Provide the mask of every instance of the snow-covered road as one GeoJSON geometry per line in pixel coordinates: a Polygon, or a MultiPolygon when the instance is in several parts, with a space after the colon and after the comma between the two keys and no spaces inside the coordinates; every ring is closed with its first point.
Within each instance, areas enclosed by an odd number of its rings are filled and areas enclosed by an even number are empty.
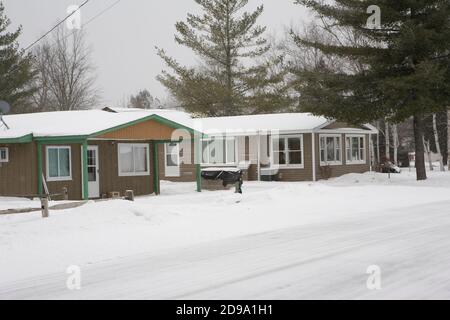
{"type": "Polygon", "coordinates": [[[66,287],[67,273],[61,272],[25,279],[0,283],[0,299],[157,299],[306,299],[319,298],[340,299],[405,298],[450,299],[450,201],[439,201],[432,203],[370,214],[366,209],[359,215],[352,215],[335,221],[314,223],[206,243],[171,249],[163,253],[152,253],[129,256],[96,263],[81,269],[82,290],[69,291],[66,287]],[[366,282],[369,276],[366,271],[370,265],[378,265],[381,269],[382,290],[372,291],[367,289],[366,282]]]}

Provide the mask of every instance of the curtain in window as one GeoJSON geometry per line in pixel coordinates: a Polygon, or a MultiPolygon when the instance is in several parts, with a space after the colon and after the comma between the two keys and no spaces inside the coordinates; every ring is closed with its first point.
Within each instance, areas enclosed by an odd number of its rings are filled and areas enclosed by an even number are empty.
{"type": "Polygon", "coordinates": [[[66,177],[70,176],[70,154],[69,149],[65,148],[66,149],[58,149],[59,157],[59,177],[66,177]]]}
{"type": "Polygon", "coordinates": [[[134,146],[133,148],[134,154],[135,172],[138,173],[144,173],[148,171],[147,164],[147,147],[141,146],[134,146]]]}
{"type": "Polygon", "coordinates": [[[335,161],[335,141],[334,137],[328,137],[326,138],[327,144],[327,161],[331,161],[331,162],[335,161]]]}
{"type": "Polygon", "coordinates": [[[120,169],[122,173],[130,173],[134,172],[134,164],[133,153],[133,149],[132,145],[119,145],[120,168],[120,169]]]}
{"type": "Polygon", "coordinates": [[[58,153],[58,149],[54,148],[50,149],[48,149],[48,164],[49,174],[48,172],[49,177],[54,178],[59,177],[59,171],[58,167],[59,167],[58,153]]]}

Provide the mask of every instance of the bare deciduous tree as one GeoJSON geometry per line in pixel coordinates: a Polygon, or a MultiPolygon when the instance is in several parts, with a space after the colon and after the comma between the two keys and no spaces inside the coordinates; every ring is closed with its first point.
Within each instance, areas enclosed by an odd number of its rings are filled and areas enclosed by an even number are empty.
{"type": "Polygon", "coordinates": [[[91,50],[85,46],[85,41],[84,34],[81,30],[68,34],[62,26],[55,31],[52,41],[43,44],[35,50],[35,67],[38,72],[37,81],[36,85],[38,90],[34,96],[33,101],[38,111],[62,111],[88,109],[94,106],[99,101],[98,92],[94,85],[95,79],[93,72],[94,69],[91,63],[90,58],[91,50]]]}

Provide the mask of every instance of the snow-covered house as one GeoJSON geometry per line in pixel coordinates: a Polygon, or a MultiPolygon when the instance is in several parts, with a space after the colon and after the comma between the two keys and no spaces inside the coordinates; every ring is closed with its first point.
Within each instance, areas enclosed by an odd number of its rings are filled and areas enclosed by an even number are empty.
{"type": "Polygon", "coordinates": [[[137,196],[160,192],[160,180],[181,181],[197,181],[197,190],[201,190],[201,170],[205,168],[243,168],[246,180],[313,181],[355,172],[360,173],[369,171],[373,154],[370,135],[377,134],[377,130],[370,125],[354,126],[305,113],[275,114],[194,119],[186,113],[172,110],[150,110],[106,108],[101,110],[71,111],[13,115],[3,117],[10,129],[0,131],[0,196],[29,196],[42,194],[47,188],[50,193],[60,193],[64,187],[68,190],[70,199],[84,199],[101,197],[116,191],[123,195],[126,190],[133,190],[137,196]]]}
{"type": "MultiPolygon", "coordinates": [[[[349,173],[361,173],[369,171],[374,154],[371,136],[379,133],[371,124],[356,126],[305,113],[285,113],[281,114],[251,115],[245,116],[205,118],[199,119],[196,128],[205,134],[201,142],[202,147],[201,168],[223,167],[244,169],[246,180],[310,181],[339,176],[349,173]]],[[[160,177],[165,180],[178,181],[193,181],[195,176],[195,168],[189,160],[186,164],[177,157],[174,162],[178,164],[177,169],[160,167],[160,177]]],[[[171,147],[161,145],[159,152],[161,162],[170,157],[171,153],[182,153],[175,144],[171,147]]]]}
{"type": "Polygon", "coordinates": [[[158,160],[157,153],[158,145],[172,140],[173,132],[180,129],[193,135],[195,132],[191,125],[192,119],[184,113],[175,111],[155,110],[116,113],[99,110],[52,112],[3,116],[10,129],[0,131],[0,196],[27,196],[40,195],[47,191],[51,194],[59,194],[63,188],[67,188],[69,199],[79,199],[98,198],[113,192],[118,192],[123,195],[126,190],[132,190],[138,195],[159,193],[158,160]]]}

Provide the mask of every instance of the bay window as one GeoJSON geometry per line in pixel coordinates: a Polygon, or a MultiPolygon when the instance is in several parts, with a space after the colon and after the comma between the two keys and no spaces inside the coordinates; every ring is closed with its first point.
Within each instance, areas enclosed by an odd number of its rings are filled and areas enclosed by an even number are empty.
{"type": "Polygon", "coordinates": [[[119,143],[118,146],[118,154],[119,172],[119,176],[145,176],[150,174],[149,151],[149,144],[129,144],[119,143]]]}
{"type": "Polygon", "coordinates": [[[342,164],[341,157],[342,159],[341,152],[341,135],[320,135],[320,161],[321,165],[338,165],[342,164]]]}
{"type": "Polygon", "coordinates": [[[46,149],[46,165],[47,181],[65,181],[72,180],[71,171],[71,146],[47,146],[46,149]]]}
{"type": "Polygon", "coordinates": [[[281,136],[276,138],[272,138],[272,150],[273,164],[281,166],[290,167],[303,167],[303,136],[281,136]]]}
{"type": "Polygon", "coordinates": [[[234,137],[213,137],[202,140],[202,164],[209,165],[219,165],[236,164],[236,141],[234,137]]]}
{"type": "Polygon", "coordinates": [[[365,156],[366,151],[365,146],[365,137],[362,135],[346,135],[346,158],[347,156],[346,163],[349,164],[364,164],[366,155],[365,156]]]}

